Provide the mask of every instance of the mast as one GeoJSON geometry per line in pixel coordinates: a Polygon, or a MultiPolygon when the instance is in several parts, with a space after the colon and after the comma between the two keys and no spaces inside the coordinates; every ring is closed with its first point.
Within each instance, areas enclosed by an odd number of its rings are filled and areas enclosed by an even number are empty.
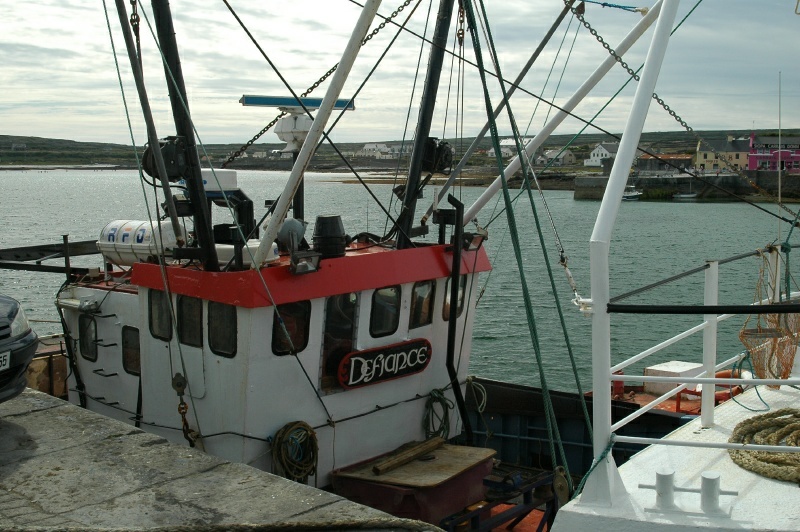
{"type": "MultiPolygon", "coordinates": [[[[211,227],[210,207],[204,191],[199,160],[186,94],[171,12],[168,0],[152,0],[152,5],[158,38],[163,55],[165,72],[177,135],[184,140],[187,170],[184,176],[190,200],[194,208],[193,219],[195,232],[199,245],[199,257],[207,271],[219,271],[219,265],[211,227]]],[[[153,149],[159,148],[156,144],[153,149]]]]}
{"type": "Polygon", "coordinates": [[[454,0],[442,0],[439,7],[436,26],[434,32],[425,83],[421,102],[417,127],[403,202],[403,208],[398,221],[399,234],[397,240],[398,249],[410,247],[414,214],[416,207],[422,162],[430,131],[435,104],[452,16],[454,0]]]}

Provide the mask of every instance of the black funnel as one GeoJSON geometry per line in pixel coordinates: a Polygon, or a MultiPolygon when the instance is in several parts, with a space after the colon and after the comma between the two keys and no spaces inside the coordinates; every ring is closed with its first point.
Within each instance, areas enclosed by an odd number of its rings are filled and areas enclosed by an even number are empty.
{"type": "Polygon", "coordinates": [[[313,250],[321,253],[321,258],[327,258],[340,257],[345,255],[345,251],[347,239],[341,219],[340,215],[320,215],[316,219],[313,237],[313,250]]]}

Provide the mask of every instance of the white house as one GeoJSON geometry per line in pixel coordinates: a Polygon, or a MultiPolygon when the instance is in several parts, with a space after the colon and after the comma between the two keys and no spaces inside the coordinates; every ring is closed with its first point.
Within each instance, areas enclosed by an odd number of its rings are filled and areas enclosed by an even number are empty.
{"type": "Polygon", "coordinates": [[[608,158],[614,159],[620,146],[618,142],[604,142],[596,145],[590,154],[590,158],[584,160],[584,166],[594,166],[598,167],[602,166],[602,160],[608,158]]]}
{"type": "Polygon", "coordinates": [[[384,156],[390,154],[392,150],[384,143],[366,143],[363,148],[356,153],[357,156],[366,157],[385,158],[384,156]]]}

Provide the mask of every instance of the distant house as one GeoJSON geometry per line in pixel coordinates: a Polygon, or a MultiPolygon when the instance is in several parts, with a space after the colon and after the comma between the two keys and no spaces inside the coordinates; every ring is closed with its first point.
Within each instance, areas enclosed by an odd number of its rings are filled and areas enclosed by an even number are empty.
{"type": "Polygon", "coordinates": [[[365,157],[384,158],[384,156],[391,153],[391,149],[384,143],[366,143],[362,149],[356,152],[356,156],[365,157]]]}
{"type": "Polygon", "coordinates": [[[777,136],[756,136],[751,132],[747,168],[751,170],[766,170],[775,171],[779,169],[790,174],[800,174],[800,137],[781,137],[779,145],[777,136]]]}
{"type": "Polygon", "coordinates": [[[589,166],[602,167],[602,159],[615,159],[619,146],[619,142],[603,142],[598,144],[597,144],[590,154],[589,158],[584,160],[584,166],[589,166]]]}
{"type": "Polygon", "coordinates": [[[728,170],[737,171],[748,167],[748,156],[750,152],[750,140],[741,138],[737,139],[732,136],[728,136],[725,140],[698,141],[695,164],[699,171],[711,171],[728,170]]]}
{"type": "MultiPolygon", "coordinates": [[[[517,146],[516,142],[514,138],[509,138],[505,139],[501,139],[500,142],[501,158],[507,158],[512,156],[517,153],[517,146]]],[[[526,138],[520,138],[520,145],[523,147],[528,143],[530,139],[526,138]]],[[[495,150],[493,146],[492,148],[488,150],[487,155],[490,157],[495,157],[495,150]]]]}
{"type": "Polygon", "coordinates": [[[562,151],[558,148],[553,150],[549,150],[545,152],[536,159],[536,163],[539,165],[564,166],[574,165],[576,160],[574,154],[568,149],[562,151]]]}

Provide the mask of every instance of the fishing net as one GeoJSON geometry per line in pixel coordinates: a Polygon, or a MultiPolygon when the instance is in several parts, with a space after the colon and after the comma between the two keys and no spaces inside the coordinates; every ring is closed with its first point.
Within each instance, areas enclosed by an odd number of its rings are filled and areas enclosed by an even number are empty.
{"type": "MultiPolygon", "coordinates": [[[[769,379],[784,379],[788,378],[793,367],[795,355],[798,345],[798,332],[800,328],[800,314],[778,314],[768,312],[769,304],[757,306],[766,312],[749,315],[739,333],[739,338],[749,353],[752,361],[754,371],[758,378],[769,379]]],[[[756,304],[770,300],[768,276],[769,266],[766,256],[762,254],[762,266],[756,290],[755,299],[756,304]]],[[[780,386],[770,386],[776,389],[780,386]]]]}

